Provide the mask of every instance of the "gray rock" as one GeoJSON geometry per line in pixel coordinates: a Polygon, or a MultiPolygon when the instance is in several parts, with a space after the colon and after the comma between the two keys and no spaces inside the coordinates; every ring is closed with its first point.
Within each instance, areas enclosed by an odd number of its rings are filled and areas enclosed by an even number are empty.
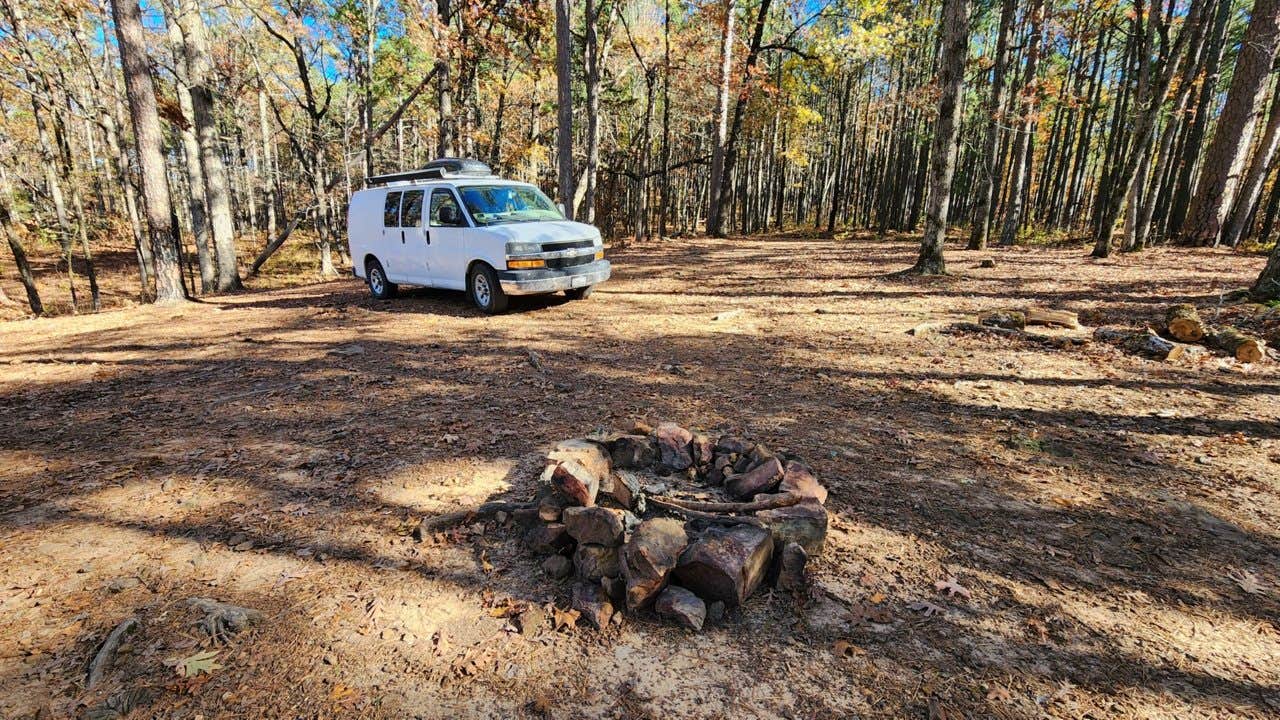
{"type": "Polygon", "coordinates": [[[621,571],[618,548],[599,545],[580,544],[574,554],[574,563],[579,577],[596,584],[601,578],[620,575],[621,571]]]}
{"type": "Polygon", "coordinates": [[[653,465],[658,460],[658,452],[656,442],[653,438],[647,435],[624,435],[614,439],[611,455],[613,466],[619,469],[644,469],[653,465]]]}
{"type": "Polygon", "coordinates": [[[715,447],[715,451],[720,454],[733,455],[744,455],[749,453],[754,447],[755,444],[732,435],[722,435],[716,443],[715,447]]]}
{"type": "Polygon", "coordinates": [[[617,608],[624,606],[626,597],[626,583],[625,579],[620,577],[605,577],[601,579],[601,586],[617,608]]]}
{"type": "Polygon", "coordinates": [[[796,494],[815,499],[819,504],[824,504],[828,496],[828,491],[818,480],[809,467],[797,461],[791,461],[786,464],[783,477],[778,488],[778,492],[796,494]]]}
{"type": "Polygon", "coordinates": [[[545,610],[537,605],[530,605],[514,617],[514,624],[522,635],[532,636],[535,635],[547,626],[548,620],[545,610]]]}
{"type": "Polygon", "coordinates": [[[525,535],[526,544],[533,552],[541,554],[560,553],[573,545],[573,539],[569,536],[564,523],[539,523],[530,528],[525,535]]]}
{"type": "Polygon", "coordinates": [[[828,524],[828,515],[826,509],[815,500],[811,499],[794,505],[775,509],[758,511],[755,515],[767,524],[772,532],[775,542],[780,548],[792,541],[802,546],[810,557],[816,556],[823,550],[828,524]]]}
{"type": "Polygon", "coordinates": [[[684,627],[696,631],[701,630],[706,618],[706,605],[701,599],[687,589],[673,585],[667,587],[660,593],[655,601],[654,609],[660,616],[674,620],[684,627]]]}
{"type": "Polygon", "coordinates": [[[805,570],[809,555],[802,546],[795,542],[787,542],[779,554],[778,561],[777,586],[780,590],[797,590],[802,589],[805,583],[805,570]]]}
{"type": "Polygon", "coordinates": [[[570,559],[562,555],[551,555],[545,559],[541,565],[542,569],[549,576],[556,580],[560,580],[569,576],[573,571],[573,564],[570,559]]]}
{"type": "Polygon", "coordinates": [[[605,627],[614,613],[614,608],[604,590],[597,584],[580,582],[574,585],[571,598],[571,607],[581,613],[581,618],[586,620],[592,626],[598,630],[605,627]]]}
{"type": "Polygon", "coordinates": [[[622,545],[625,526],[623,511],[600,507],[569,507],[563,511],[562,520],[569,535],[580,543],[610,546],[622,545]]]}
{"type": "Polygon", "coordinates": [[[723,601],[713,601],[707,605],[707,614],[706,618],[709,623],[714,624],[718,624],[722,622],[725,616],[726,606],[723,601]]]}

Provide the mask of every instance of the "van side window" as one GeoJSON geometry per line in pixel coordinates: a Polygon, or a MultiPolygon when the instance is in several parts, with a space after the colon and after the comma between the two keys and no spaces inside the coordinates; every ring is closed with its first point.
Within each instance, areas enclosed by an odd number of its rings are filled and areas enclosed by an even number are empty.
{"type": "Polygon", "coordinates": [[[422,227],[422,210],[424,190],[412,190],[404,192],[400,212],[400,227],[422,227]]]}
{"type": "Polygon", "coordinates": [[[400,205],[402,192],[390,192],[385,196],[384,207],[384,227],[399,227],[399,217],[400,205]]]}
{"type": "Polygon", "coordinates": [[[446,189],[435,189],[431,195],[430,216],[430,226],[435,227],[466,227],[466,221],[458,204],[452,192],[446,189]]]}

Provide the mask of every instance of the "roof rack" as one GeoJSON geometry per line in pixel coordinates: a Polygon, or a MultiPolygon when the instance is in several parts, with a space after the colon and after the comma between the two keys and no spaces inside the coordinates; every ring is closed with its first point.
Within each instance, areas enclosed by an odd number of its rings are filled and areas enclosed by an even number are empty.
{"type": "Polygon", "coordinates": [[[421,169],[373,176],[366,179],[366,187],[372,187],[401,182],[411,182],[419,180],[440,179],[457,176],[466,177],[492,177],[493,173],[488,165],[478,160],[462,158],[441,158],[430,162],[421,169]]]}

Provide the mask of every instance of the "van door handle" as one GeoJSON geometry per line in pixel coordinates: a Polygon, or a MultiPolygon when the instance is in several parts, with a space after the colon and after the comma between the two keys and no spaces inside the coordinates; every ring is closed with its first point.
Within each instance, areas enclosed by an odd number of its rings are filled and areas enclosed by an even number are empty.
{"type": "Polygon", "coordinates": [[[430,236],[430,232],[428,231],[424,231],[424,237],[426,241],[426,244],[430,244],[431,242],[430,236]]]}
{"type": "Polygon", "coordinates": [[[406,241],[405,233],[403,229],[400,231],[402,243],[403,245],[406,241]]]}

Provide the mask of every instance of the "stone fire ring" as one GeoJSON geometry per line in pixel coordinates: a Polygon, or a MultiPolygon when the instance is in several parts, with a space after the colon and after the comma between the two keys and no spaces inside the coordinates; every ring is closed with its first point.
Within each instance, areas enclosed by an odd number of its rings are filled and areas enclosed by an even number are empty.
{"type": "Polygon", "coordinates": [[[629,432],[563,441],[549,451],[536,502],[536,520],[526,536],[530,549],[547,556],[541,567],[557,581],[573,576],[572,607],[596,629],[621,620],[621,613],[650,608],[659,616],[696,631],[722,617],[726,609],[741,605],[764,583],[789,591],[804,585],[806,561],[823,549],[828,521],[825,490],[809,467],[761,444],[727,434],[715,439],[668,422],[653,428],[639,423],[629,432]]]}

